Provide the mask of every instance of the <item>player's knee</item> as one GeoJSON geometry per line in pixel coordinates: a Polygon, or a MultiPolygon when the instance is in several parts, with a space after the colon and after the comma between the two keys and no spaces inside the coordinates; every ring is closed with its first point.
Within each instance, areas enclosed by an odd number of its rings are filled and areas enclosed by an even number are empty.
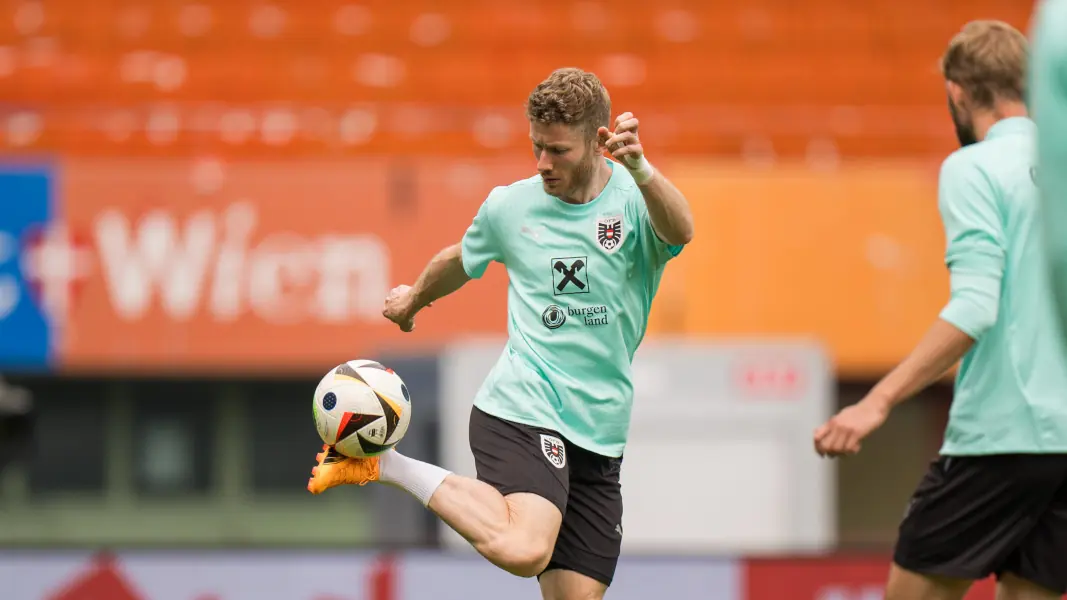
{"type": "Polygon", "coordinates": [[[527,538],[511,537],[502,538],[490,548],[490,553],[497,564],[510,573],[517,576],[526,578],[535,577],[544,571],[550,561],[552,553],[552,547],[548,544],[527,538]]]}

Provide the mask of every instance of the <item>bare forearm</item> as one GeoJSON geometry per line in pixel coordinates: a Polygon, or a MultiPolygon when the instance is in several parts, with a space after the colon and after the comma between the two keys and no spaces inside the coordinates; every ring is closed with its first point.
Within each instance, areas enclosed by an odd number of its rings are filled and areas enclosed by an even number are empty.
{"type": "Polygon", "coordinates": [[[692,240],[694,233],[694,219],[687,199],[663,174],[657,171],[651,179],[639,187],[645,200],[651,222],[656,232],[664,242],[673,245],[684,245],[692,240]]]}
{"type": "Polygon", "coordinates": [[[872,400],[884,404],[886,408],[890,409],[924,389],[936,381],[950,368],[964,356],[975,341],[962,331],[944,320],[938,319],[930,328],[910,355],[874,387],[868,397],[872,400]]]}
{"type": "Polygon", "coordinates": [[[435,301],[454,292],[464,285],[470,278],[463,268],[461,244],[455,244],[444,249],[432,258],[412,288],[415,312],[435,301]]]}

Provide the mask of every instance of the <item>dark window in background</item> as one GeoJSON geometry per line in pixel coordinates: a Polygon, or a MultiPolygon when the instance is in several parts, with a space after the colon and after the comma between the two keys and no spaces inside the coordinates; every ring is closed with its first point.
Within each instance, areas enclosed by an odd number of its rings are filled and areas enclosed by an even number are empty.
{"type": "Polygon", "coordinates": [[[203,381],[171,380],[133,381],[129,387],[132,412],[132,437],[133,451],[130,458],[135,489],[143,495],[156,496],[179,495],[208,492],[212,481],[212,464],[216,446],[214,426],[218,420],[219,384],[203,381]]]}
{"type": "Polygon", "coordinates": [[[315,461],[315,454],[321,450],[322,441],[315,429],[312,412],[312,401],[316,380],[265,380],[241,383],[239,390],[242,396],[252,469],[251,484],[255,492],[305,493],[307,481],[315,461]]]}
{"type": "Polygon", "coordinates": [[[31,493],[38,494],[73,492],[101,493],[106,485],[107,387],[103,380],[36,378],[11,378],[9,383],[31,390],[36,414],[35,425],[28,465],[28,477],[31,493]]]}

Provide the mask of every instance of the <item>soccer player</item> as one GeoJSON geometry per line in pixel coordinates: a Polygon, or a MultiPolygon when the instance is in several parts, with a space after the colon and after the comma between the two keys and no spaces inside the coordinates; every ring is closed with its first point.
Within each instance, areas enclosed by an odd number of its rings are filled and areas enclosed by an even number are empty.
{"type": "Polygon", "coordinates": [[[465,478],[391,451],[378,458],[353,460],[324,449],[307,487],[315,494],[337,485],[381,481],[407,490],[470,542],[487,560],[517,576],[539,578],[543,598],[558,600],[601,598],[612,581],[620,553],[623,508],[619,478],[633,398],[630,363],[647,327],[649,311],[665,266],[693,237],[693,219],[686,198],[644,158],[636,117],[624,112],[610,124],[610,95],[595,75],[576,69],[559,69],[529,94],[526,110],[538,175],[492,190],[459,243],[437,253],[413,286],[393,289],[382,313],[405,331],[412,331],[418,311],[482,275],[491,262],[503,263],[508,273],[508,343],[475,399],[470,418],[469,437],[478,479],[465,478]]]}
{"type": "Polygon", "coordinates": [[[1067,333],[1067,0],[1047,0],[1039,4],[1034,20],[1033,49],[1030,64],[1030,101],[1038,132],[1039,145],[1037,177],[1041,195],[1046,235],[1053,274],[1053,290],[1056,296],[1061,325],[1067,333]]]}
{"type": "Polygon", "coordinates": [[[951,277],[951,299],[914,350],[859,403],[843,410],[814,432],[815,448],[824,457],[858,453],[863,439],[883,423],[892,408],[936,380],[962,357],[943,447],[912,498],[900,527],[885,598],[889,600],[961,599],[973,581],[995,573],[999,580],[998,600],[1059,598],[1067,589],[1067,350],[1054,319],[1034,174],[1036,129],[1023,102],[1028,41],[1022,34],[1003,22],[978,21],[967,24],[952,40],[941,61],[950,112],[962,148],[951,154],[941,166],[938,200],[947,240],[946,261],[951,277]]]}

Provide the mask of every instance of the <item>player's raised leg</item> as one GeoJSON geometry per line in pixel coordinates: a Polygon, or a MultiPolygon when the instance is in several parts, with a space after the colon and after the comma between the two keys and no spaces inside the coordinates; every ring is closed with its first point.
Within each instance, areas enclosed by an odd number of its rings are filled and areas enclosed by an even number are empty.
{"type": "Polygon", "coordinates": [[[517,576],[532,577],[542,572],[549,562],[562,517],[560,510],[548,500],[530,493],[513,493],[505,497],[495,488],[481,481],[457,475],[434,465],[405,456],[393,450],[378,457],[363,459],[346,458],[327,446],[317,457],[318,464],[313,470],[307,489],[316,494],[340,485],[363,485],[373,482],[386,483],[403,489],[415,497],[472,544],[479,553],[495,565],[517,576]]]}
{"type": "Polygon", "coordinates": [[[497,566],[519,577],[534,577],[541,573],[549,563],[562,517],[558,509],[550,501],[531,493],[514,493],[504,496],[490,485],[472,478],[450,475],[432,499],[428,507],[469,542],[478,552],[497,566]]]}

